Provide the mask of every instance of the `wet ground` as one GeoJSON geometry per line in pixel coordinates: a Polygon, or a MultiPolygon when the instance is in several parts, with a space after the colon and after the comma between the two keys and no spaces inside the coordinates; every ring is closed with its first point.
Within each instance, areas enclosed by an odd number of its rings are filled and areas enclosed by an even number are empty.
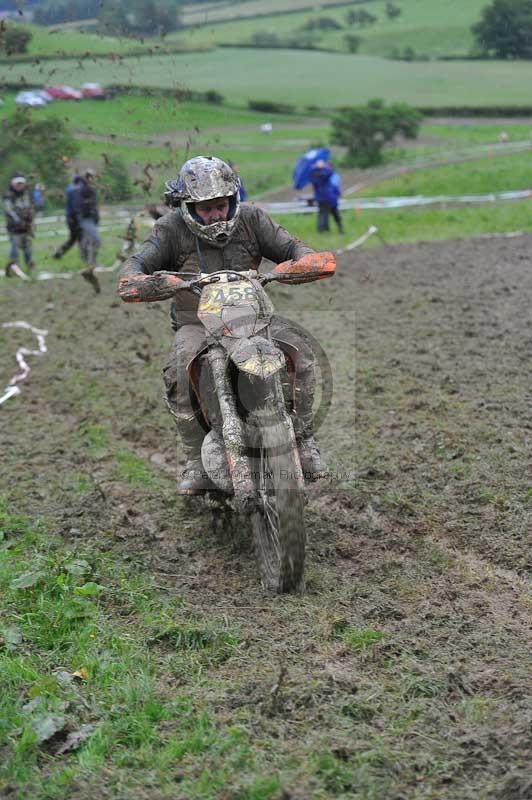
{"type": "MultiPolygon", "coordinates": [[[[1,280],[0,323],[21,319],[48,330],[46,356],[28,358],[32,369],[20,395],[0,406],[1,484],[19,511],[48,518],[57,535],[75,541],[100,541],[150,570],[163,591],[176,591],[192,610],[225,614],[242,627],[246,644],[239,657],[219,666],[209,696],[220,717],[230,722],[235,708],[255,708],[255,737],[274,737],[278,751],[304,761],[310,746],[330,752],[341,775],[353,764],[359,784],[346,777],[319,784],[302,769],[285,798],[344,797],[523,800],[532,796],[530,761],[532,751],[531,662],[532,397],[531,266],[532,237],[525,237],[383,247],[339,256],[337,277],[315,285],[279,288],[271,292],[278,311],[299,321],[322,343],[332,369],[332,404],[318,433],[332,473],[330,481],[312,490],[307,513],[309,544],[306,595],[302,598],[269,598],[260,589],[243,525],[232,543],[218,538],[210,512],[175,498],[172,487],[179,453],[163,403],[161,373],[170,338],[166,304],[126,306],[115,297],[113,276],[104,274],[102,295],[96,297],[82,280],[30,284],[1,280]],[[283,684],[271,699],[281,663],[283,684]]],[[[36,344],[28,332],[1,329],[0,390],[15,371],[15,346],[36,344]]]]}

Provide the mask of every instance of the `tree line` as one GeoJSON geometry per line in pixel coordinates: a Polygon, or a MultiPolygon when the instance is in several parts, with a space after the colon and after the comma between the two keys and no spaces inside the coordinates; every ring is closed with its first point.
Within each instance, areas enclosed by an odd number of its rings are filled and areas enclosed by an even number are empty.
{"type": "Polygon", "coordinates": [[[127,36],[149,36],[162,35],[178,29],[181,24],[181,14],[182,0],[104,0],[65,0],[61,2],[54,0],[47,0],[34,11],[34,22],[43,25],[54,25],[66,22],[81,20],[96,19],[100,32],[105,34],[127,36]]]}

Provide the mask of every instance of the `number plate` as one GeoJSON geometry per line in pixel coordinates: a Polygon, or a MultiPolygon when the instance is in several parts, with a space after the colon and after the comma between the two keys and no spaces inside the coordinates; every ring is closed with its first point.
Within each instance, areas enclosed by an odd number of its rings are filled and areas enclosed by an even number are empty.
{"type": "Polygon", "coordinates": [[[255,290],[249,281],[238,281],[230,283],[222,283],[210,284],[203,289],[199,305],[199,312],[200,316],[207,314],[219,315],[225,306],[235,306],[250,305],[256,302],[257,298],[255,290]]]}

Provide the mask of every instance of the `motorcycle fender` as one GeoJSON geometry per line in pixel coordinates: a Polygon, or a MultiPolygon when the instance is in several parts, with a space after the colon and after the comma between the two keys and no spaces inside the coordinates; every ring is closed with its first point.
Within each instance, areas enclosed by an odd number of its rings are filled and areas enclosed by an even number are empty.
{"type": "Polygon", "coordinates": [[[250,339],[242,339],[238,341],[238,346],[233,349],[230,355],[231,359],[240,371],[248,373],[256,376],[265,379],[276,373],[283,368],[285,364],[285,360],[283,352],[272,342],[262,337],[257,336],[250,339]]]}

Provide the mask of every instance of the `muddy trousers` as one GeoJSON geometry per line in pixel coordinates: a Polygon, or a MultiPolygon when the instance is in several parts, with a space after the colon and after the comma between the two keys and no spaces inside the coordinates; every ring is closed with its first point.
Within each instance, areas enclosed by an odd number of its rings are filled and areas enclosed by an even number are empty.
{"type": "Polygon", "coordinates": [[[81,231],[79,223],[76,217],[67,216],[66,220],[69,232],[69,237],[56,251],[55,257],[60,258],[80,240],[81,235],[81,231]]]}
{"type": "MultiPolygon", "coordinates": [[[[186,458],[192,458],[198,455],[205,432],[191,403],[187,367],[196,354],[206,346],[205,330],[201,324],[188,324],[179,327],[175,335],[171,352],[164,373],[167,405],[175,420],[178,432],[183,444],[186,458]]],[[[315,368],[316,362],[311,343],[304,330],[294,323],[276,315],[273,319],[270,328],[272,336],[278,344],[295,361],[294,390],[295,406],[294,427],[297,440],[312,436],[313,405],[315,386],[315,368]]]]}
{"type": "Polygon", "coordinates": [[[80,221],[80,230],[79,247],[81,258],[88,267],[95,267],[97,254],[100,245],[100,241],[97,224],[91,219],[85,218],[80,221]]]}

